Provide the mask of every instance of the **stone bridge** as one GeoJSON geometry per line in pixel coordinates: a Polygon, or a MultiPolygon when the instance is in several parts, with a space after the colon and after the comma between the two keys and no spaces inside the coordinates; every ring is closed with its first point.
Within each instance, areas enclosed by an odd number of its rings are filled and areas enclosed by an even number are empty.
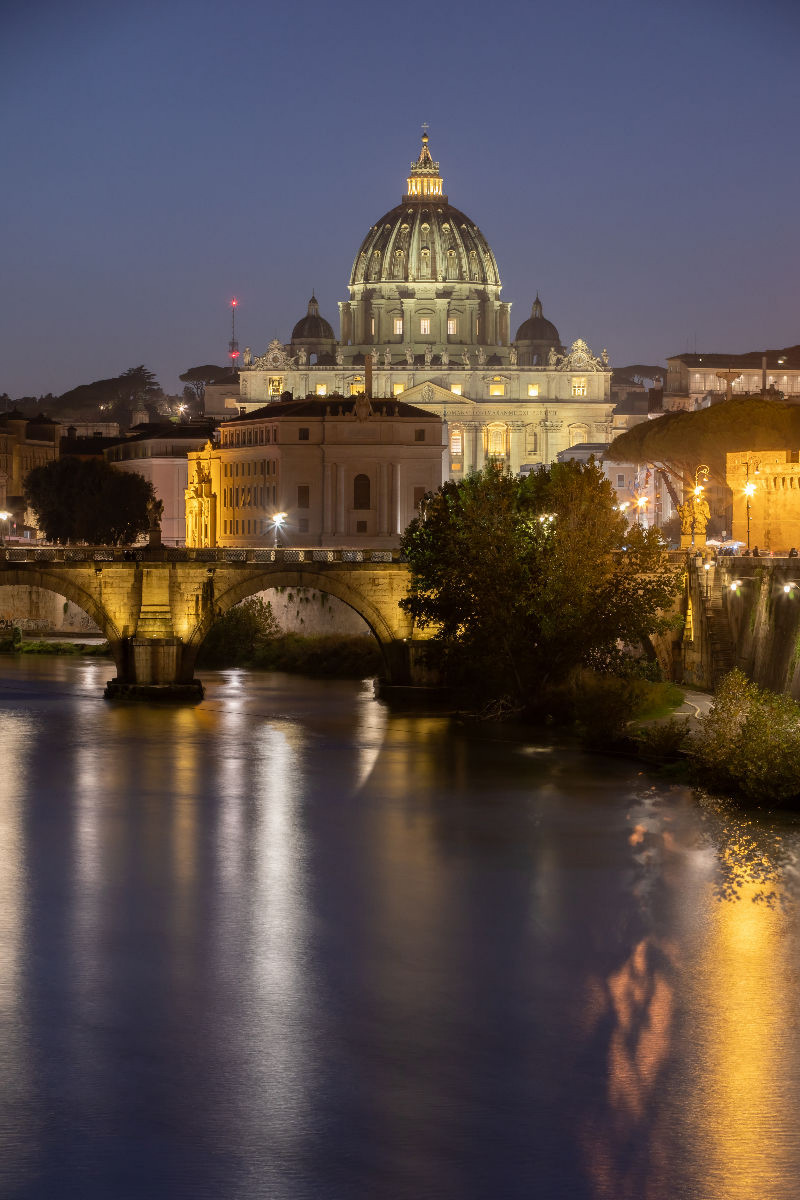
{"type": "Polygon", "coordinates": [[[398,607],[409,582],[409,571],[396,552],[384,550],[265,548],[231,549],[43,547],[0,547],[0,585],[24,584],[56,592],[72,601],[94,620],[108,640],[118,676],[108,684],[105,695],[200,699],[204,689],[193,677],[197,653],[212,624],[230,608],[261,590],[279,587],[313,588],[336,597],[358,612],[376,637],[383,655],[386,681],[399,686],[426,681],[419,650],[425,637],[414,633],[411,619],[398,607]]]}

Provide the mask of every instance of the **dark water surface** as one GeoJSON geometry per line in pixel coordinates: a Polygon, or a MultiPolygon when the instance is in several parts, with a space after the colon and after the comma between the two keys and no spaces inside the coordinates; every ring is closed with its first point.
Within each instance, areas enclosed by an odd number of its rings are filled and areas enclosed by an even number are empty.
{"type": "Polygon", "coordinates": [[[234,672],[207,675],[208,701],[193,710],[111,706],[99,697],[110,667],[94,659],[0,661],[0,1195],[5,1198],[297,1200],[559,1198],[633,1200],[786,1200],[800,1196],[800,940],[796,905],[798,829],[791,821],[750,823],[640,773],[636,765],[538,746],[510,730],[468,730],[440,718],[389,715],[367,686],[234,672]]]}

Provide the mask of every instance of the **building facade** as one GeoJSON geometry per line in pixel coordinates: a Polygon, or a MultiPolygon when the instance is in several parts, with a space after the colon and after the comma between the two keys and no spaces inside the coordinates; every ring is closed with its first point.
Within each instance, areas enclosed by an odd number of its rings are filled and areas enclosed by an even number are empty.
{"type": "Polygon", "coordinates": [[[59,458],[60,425],[44,416],[29,419],[16,410],[0,415],[0,509],[11,515],[0,523],[0,536],[30,536],[36,533],[34,516],[26,507],[24,496],[24,480],[30,470],[59,458]]]}
{"type": "Polygon", "coordinates": [[[279,401],[223,424],[215,441],[189,454],[189,482],[185,494],[187,546],[231,546],[265,545],[395,547],[426,492],[435,490],[442,482],[445,449],[442,419],[434,414],[397,401],[312,396],[302,400],[279,401]]]}
{"type": "Polygon", "coordinates": [[[161,520],[162,541],[164,545],[184,546],[186,535],[185,512],[185,494],[189,477],[187,456],[190,451],[202,448],[207,442],[213,426],[208,422],[165,424],[145,426],[103,451],[106,460],[118,469],[140,474],[152,484],[157,498],[164,504],[161,520]]]}
{"type": "Polygon", "coordinates": [[[740,354],[694,353],[669,357],[663,407],[669,411],[682,410],[692,411],[722,400],[727,394],[738,395],[782,392],[787,399],[800,403],[800,345],[780,350],[740,354]]]}
{"type": "Polygon", "coordinates": [[[785,553],[792,548],[800,549],[800,450],[766,450],[728,453],[726,457],[726,481],[732,493],[732,537],[746,546],[773,553],[785,553]]]}
{"type": "Polygon", "coordinates": [[[580,337],[565,349],[556,326],[546,318],[537,294],[529,316],[512,335],[511,304],[502,300],[499,267],[485,236],[471,219],[449,203],[438,163],[432,160],[424,134],[420,156],[411,169],[401,202],[370,227],[356,254],[348,284],[348,298],[339,303],[340,333],[338,340],[313,295],[306,316],[296,323],[288,345],[274,338],[263,355],[254,357],[248,347],[243,354],[238,398],[228,396],[229,406],[247,414],[284,396],[354,396],[366,391],[378,399],[402,399],[444,420],[450,429],[446,476],[458,478],[492,458],[503,460],[513,472],[554,461],[559,451],[581,442],[609,442],[612,425],[611,371],[605,350],[598,358],[580,337]]]}

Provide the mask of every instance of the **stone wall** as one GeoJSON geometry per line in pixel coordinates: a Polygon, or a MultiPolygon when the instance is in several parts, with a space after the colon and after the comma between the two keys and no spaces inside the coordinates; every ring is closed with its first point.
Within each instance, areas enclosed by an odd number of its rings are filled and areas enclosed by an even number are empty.
{"type": "Polygon", "coordinates": [[[257,593],[260,598],[271,605],[274,615],[283,632],[312,636],[328,634],[372,636],[366,623],[355,610],[335,597],[314,589],[304,588],[278,588],[257,593]]]}
{"type": "Polygon", "coordinates": [[[0,629],[18,626],[24,631],[70,635],[82,635],[101,636],[101,632],[95,622],[81,609],[61,595],[33,586],[15,585],[11,586],[0,586],[0,629]]]}

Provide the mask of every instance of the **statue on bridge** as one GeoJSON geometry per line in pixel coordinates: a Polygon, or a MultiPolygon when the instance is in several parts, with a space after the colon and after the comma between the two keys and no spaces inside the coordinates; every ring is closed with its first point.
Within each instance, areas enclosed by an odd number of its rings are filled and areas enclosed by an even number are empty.
{"type": "Polygon", "coordinates": [[[161,521],[163,517],[164,507],[164,501],[154,497],[147,501],[147,514],[149,526],[149,547],[161,547],[161,521]]]}

